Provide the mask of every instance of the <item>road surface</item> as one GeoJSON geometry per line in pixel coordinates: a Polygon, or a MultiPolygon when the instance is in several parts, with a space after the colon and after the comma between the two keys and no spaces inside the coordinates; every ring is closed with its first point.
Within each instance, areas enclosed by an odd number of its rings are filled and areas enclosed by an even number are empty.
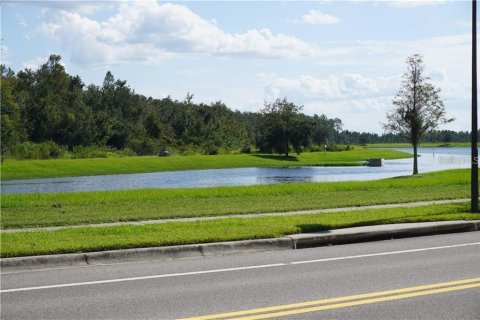
{"type": "Polygon", "coordinates": [[[1,273],[1,319],[165,319],[198,317],[207,315],[217,319],[320,319],[480,319],[480,232],[463,233],[296,250],[274,251],[214,257],[182,259],[166,261],[154,261],[30,271],[10,271],[1,273]]]}

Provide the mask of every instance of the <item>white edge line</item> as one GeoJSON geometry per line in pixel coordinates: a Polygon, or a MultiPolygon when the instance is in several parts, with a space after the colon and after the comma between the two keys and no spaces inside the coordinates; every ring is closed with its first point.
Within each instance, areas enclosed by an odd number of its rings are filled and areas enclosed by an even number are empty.
{"type": "Polygon", "coordinates": [[[480,245],[480,242],[475,242],[473,243],[469,243],[453,245],[434,247],[415,249],[377,253],[348,256],[312,260],[308,260],[273,264],[259,265],[209,270],[188,272],[145,276],[125,278],[93,281],[61,284],[19,288],[0,290],[0,293],[8,293],[46,289],[70,287],[92,285],[113,283],[131,281],[176,277],[206,274],[247,270],[267,268],[314,263],[344,260],[380,256],[419,252],[445,249],[480,245]]]}

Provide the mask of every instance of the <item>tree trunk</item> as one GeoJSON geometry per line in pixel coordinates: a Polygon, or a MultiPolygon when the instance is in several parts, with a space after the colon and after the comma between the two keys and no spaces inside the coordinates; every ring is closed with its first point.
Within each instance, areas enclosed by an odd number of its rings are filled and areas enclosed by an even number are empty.
{"type": "Polygon", "coordinates": [[[286,134],[285,145],[285,156],[288,157],[289,155],[289,136],[287,130],[285,130],[286,134]]]}
{"type": "Polygon", "coordinates": [[[413,175],[414,175],[418,174],[418,162],[417,158],[418,156],[418,152],[417,147],[418,147],[417,143],[415,143],[413,144],[414,154],[413,171],[413,175]]]}

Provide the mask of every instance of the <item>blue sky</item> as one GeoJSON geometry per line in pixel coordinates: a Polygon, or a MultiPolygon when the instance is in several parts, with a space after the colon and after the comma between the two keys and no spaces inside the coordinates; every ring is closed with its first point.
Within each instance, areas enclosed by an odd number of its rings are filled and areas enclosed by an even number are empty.
{"type": "Polygon", "coordinates": [[[37,68],[51,53],[60,54],[68,73],[80,75],[85,83],[101,84],[108,69],[118,78],[124,80],[138,93],[157,98],[168,96],[182,101],[187,92],[194,93],[194,102],[224,101],[230,108],[245,111],[257,111],[267,102],[281,96],[305,107],[303,112],[341,118],[346,129],[381,133],[386,112],[392,107],[391,100],[399,88],[407,56],[417,53],[423,54],[427,73],[442,92],[448,115],[457,120],[441,128],[456,130],[469,130],[470,106],[470,29],[471,5],[469,1],[264,1],[213,1],[150,1],[1,1],[2,62],[16,71],[26,68],[37,68]]]}

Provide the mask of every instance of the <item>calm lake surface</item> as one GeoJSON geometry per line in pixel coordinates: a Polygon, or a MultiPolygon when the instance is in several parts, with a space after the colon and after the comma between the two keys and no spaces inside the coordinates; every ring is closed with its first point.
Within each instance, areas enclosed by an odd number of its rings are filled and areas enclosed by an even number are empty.
{"type": "MultiPolygon", "coordinates": [[[[386,160],[383,167],[299,167],[277,168],[249,168],[198,170],[169,172],[72,177],[6,181],[1,183],[1,190],[2,194],[90,191],[153,188],[183,188],[250,185],[303,182],[346,181],[373,180],[412,174],[413,159],[401,159],[399,160],[386,160]]],[[[459,168],[470,168],[470,148],[419,148],[419,172],[428,172],[459,168]]],[[[409,148],[395,148],[400,151],[413,152],[409,148]]]]}

